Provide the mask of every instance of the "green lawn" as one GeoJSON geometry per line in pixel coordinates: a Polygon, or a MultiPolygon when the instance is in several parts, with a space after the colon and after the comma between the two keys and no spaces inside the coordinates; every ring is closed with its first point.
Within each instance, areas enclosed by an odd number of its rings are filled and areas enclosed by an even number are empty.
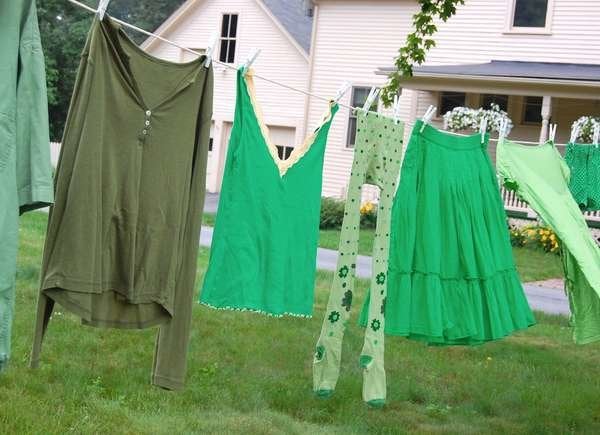
{"type": "MultiPolygon", "coordinates": [[[[546,253],[541,250],[529,248],[518,248],[514,247],[513,252],[518,271],[523,282],[537,281],[546,279],[562,277],[562,266],[559,257],[554,254],[546,253]]],[[[337,250],[339,245],[340,230],[321,230],[320,234],[319,247],[337,250]]],[[[361,229],[359,237],[359,243],[358,252],[362,255],[371,255],[374,235],[374,229],[361,229]]],[[[215,214],[205,214],[203,218],[203,225],[214,226],[215,218],[215,214]]]]}
{"type": "MultiPolygon", "coordinates": [[[[600,433],[600,345],[576,346],[572,343],[567,318],[538,315],[539,325],[502,341],[474,348],[432,348],[395,337],[387,341],[388,404],[384,410],[370,410],[361,402],[361,374],[357,362],[364,332],[352,322],[348,330],[344,349],[342,373],[335,396],[328,400],[316,398],[311,391],[311,356],[319,331],[331,278],[330,273],[318,273],[314,319],[276,319],[254,314],[218,312],[197,305],[194,309],[187,389],[177,394],[149,386],[155,331],[102,330],[81,326],[77,319],[60,309],[54,314],[45,342],[40,369],[27,369],[36,300],[40,260],[46,215],[34,212],[22,218],[12,366],[0,379],[0,433],[257,433],[261,434],[374,433],[521,433],[525,434],[600,433]]],[[[198,259],[200,280],[207,263],[207,251],[202,249],[198,259]]],[[[367,282],[360,281],[357,290],[357,303],[362,301],[367,282]]]]}

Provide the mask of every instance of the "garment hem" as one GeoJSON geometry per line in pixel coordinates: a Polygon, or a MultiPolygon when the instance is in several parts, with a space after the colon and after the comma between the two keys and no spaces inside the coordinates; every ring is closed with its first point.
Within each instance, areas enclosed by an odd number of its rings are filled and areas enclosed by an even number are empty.
{"type": "Polygon", "coordinates": [[[158,375],[152,375],[152,385],[168,390],[174,391],[178,391],[183,390],[185,386],[185,382],[180,380],[176,380],[171,378],[158,375]]]}
{"type": "Polygon", "coordinates": [[[265,315],[271,317],[281,318],[287,316],[303,318],[313,318],[312,314],[308,314],[288,312],[278,313],[274,313],[259,309],[255,308],[244,307],[222,306],[217,306],[201,301],[200,300],[200,304],[215,310],[231,311],[248,312],[265,315]]]}

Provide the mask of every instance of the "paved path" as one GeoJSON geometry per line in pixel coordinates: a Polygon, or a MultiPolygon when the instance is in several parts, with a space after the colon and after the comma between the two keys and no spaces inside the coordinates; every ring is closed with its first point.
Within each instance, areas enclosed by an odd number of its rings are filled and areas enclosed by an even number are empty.
{"type": "MultiPolygon", "coordinates": [[[[570,311],[567,298],[562,290],[554,288],[530,284],[524,284],[524,289],[530,305],[532,309],[544,312],[550,314],[561,314],[568,315],[570,311]]],[[[322,270],[333,271],[336,269],[338,252],[330,249],[318,248],[317,257],[317,267],[322,270]]],[[[357,260],[356,267],[357,276],[361,278],[369,278],[371,275],[371,258],[367,256],[363,256],[359,255],[357,260]]],[[[201,233],[200,244],[206,247],[210,247],[212,236],[212,227],[203,226],[201,233]]]]}

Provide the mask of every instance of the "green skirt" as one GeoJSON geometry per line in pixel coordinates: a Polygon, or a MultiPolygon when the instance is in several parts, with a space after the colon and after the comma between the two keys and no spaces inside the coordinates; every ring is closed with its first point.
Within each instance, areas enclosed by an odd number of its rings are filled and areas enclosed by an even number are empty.
{"type": "Polygon", "coordinates": [[[482,143],[480,135],[461,137],[448,134],[426,125],[421,133],[422,122],[418,121],[413,130],[402,167],[400,183],[393,205],[387,296],[385,307],[385,330],[387,334],[404,336],[437,345],[473,345],[505,337],[517,330],[529,327],[535,323],[516,270],[513,258],[506,218],[495,174],[487,152],[487,139],[482,143]]]}

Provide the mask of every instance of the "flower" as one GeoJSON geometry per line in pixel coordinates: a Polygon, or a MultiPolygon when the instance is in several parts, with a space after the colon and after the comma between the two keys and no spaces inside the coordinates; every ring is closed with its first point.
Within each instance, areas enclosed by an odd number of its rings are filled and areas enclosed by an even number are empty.
{"type": "Polygon", "coordinates": [[[344,265],[345,266],[341,267],[338,273],[338,275],[340,278],[344,278],[348,275],[348,271],[349,271],[348,267],[344,265]]]}
{"type": "Polygon", "coordinates": [[[466,107],[457,107],[443,115],[444,123],[444,129],[453,131],[464,130],[468,130],[479,131],[481,118],[487,118],[487,131],[498,131],[503,120],[508,119],[507,134],[509,133],[513,126],[512,122],[505,111],[501,110],[498,104],[491,104],[490,109],[474,109],[466,107]]]}
{"type": "Polygon", "coordinates": [[[385,283],[385,277],[386,279],[385,273],[381,272],[376,276],[376,283],[380,285],[381,285],[385,283]]]}
{"type": "Polygon", "coordinates": [[[352,302],[353,295],[352,291],[349,290],[345,292],[344,297],[342,300],[342,307],[343,305],[346,309],[346,311],[350,311],[352,302]]]}
{"type": "Polygon", "coordinates": [[[590,142],[591,143],[593,139],[593,134],[595,125],[600,124],[600,117],[583,116],[578,119],[572,124],[572,130],[578,129],[578,133],[575,139],[577,141],[586,143],[590,142]]]}
{"type": "Polygon", "coordinates": [[[371,202],[367,202],[363,204],[360,209],[360,214],[364,215],[365,214],[371,213],[375,208],[374,204],[371,202]]]}
{"type": "Polygon", "coordinates": [[[328,317],[328,320],[332,323],[333,323],[337,322],[340,318],[341,317],[340,313],[336,311],[332,311],[328,317]]]}
{"type": "Polygon", "coordinates": [[[381,325],[379,320],[375,319],[373,319],[371,323],[371,329],[374,331],[376,331],[380,329],[381,325]]]}

